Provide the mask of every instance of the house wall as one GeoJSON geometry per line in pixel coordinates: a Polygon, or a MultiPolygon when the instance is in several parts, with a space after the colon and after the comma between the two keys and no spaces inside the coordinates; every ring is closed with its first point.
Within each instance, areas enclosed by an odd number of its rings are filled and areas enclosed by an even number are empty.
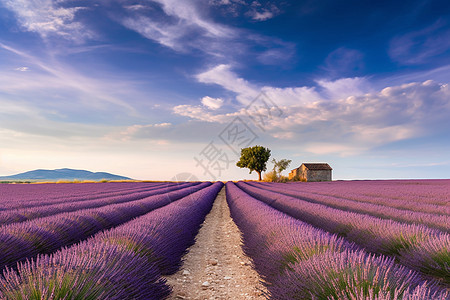
{"type": "Polygon", "coordinates": [[[294,177],[298,176],[299,172],[299,168],[298,168],[291,170],[291,172],[289,174],[289,180],[292,180],[294,177]]]}
{"type": "Polygon", "coordinates": [[[299,180],[304,181],[331,181],[332,179],[332,170],[309,170],[303,165],[296,169],[293,169],[289,174],[289,179],[291,180],[295,177],[297,176],[299,180]]]}
{"type": "Polygon", "coordinates": [[[302,164],[299,169],[299,177],[301,181],[302,181],[306,180],[307,182],[307,176],[308,176],[306,167],[302,164]]]}
{"type": "Polygon", "coordinates": [[[330,170],[306,170],[307,172],[306,178],[308,182],[313,181],[331,181],[332,179],[332,171],[330,170]]]}

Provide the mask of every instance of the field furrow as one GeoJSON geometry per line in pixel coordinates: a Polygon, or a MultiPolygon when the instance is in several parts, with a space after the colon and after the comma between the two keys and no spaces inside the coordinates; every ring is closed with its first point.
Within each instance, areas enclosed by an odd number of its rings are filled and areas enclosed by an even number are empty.
{"type": "Polygon", "coordinates": [[[306,193],[300,190],[289,189],[289,187],[286,188],[284,184],[278,184],[266,185],[252,183],[251,186],[265,190],[271,191],[303,200],[314,203],[322,204],[330,207],[353,212],[366,214],[385,219],[389,219],[410,224],[422,224],[432,228],[438,229],[448,233],[450,232],[450,216],[433,214],[412,210],[414,203],[410,202],[409,204],[410,210],[400,209],[394,208],[379,204],[375,204],[346,199],[337,197],[311,193],[306,193]]]}
{"type": "Polygon", "coordinates": [[[97,232],[117,226],[149,212],[157,208],[159,208],[212,184],[208,182],[198,184],[194,184],[168,193],[151,196],[146,198],[128,203],[115,204],[93,209],[88,209],[41,218],[21,223],[7,225],[0,228],[0,268],[2,269],[7,266],[14,266],[16,262],[42,254],[52,253],[62,247],[67,246],[86,239],[97,232]]]}
{"type": "Polygon", "coordinates": [[[0,226],[9,224],[22,222],[34,219],[55,215],[60,213],[69,212],[85,209],[96,208],[113,204],[124,203],[141,199],[155,195],[162,194],[176,190],[185,186],[190,186],[189,182],[184,184],[167,186],[163,187],[156,187],[143,191],[125,194],[118,196],[112,196],[90,199],[87,196],[86,199],[74,201],[64,201],[61,205],[61,203],[50,205],[35,206],[30,208],[0,211],[0,226]]]}
{"type": "Polygon", "coordinates": [[[292,197],[261,189],[242,183],[238,183],[239,187],[250,195],[289,215],[326,231],[340,235],[373,253],[382,254],[396,258],[399,262],[425,274],[439,278],[445,285],[450,286],[450,272],[448,265],[450,258],[450,239],[447,233],[421,225],[413,224],[406,224],[362,214],[336,209],[320,204],[312,203],[292,197]],[[417,256],[418,260],[410,259],[417,256]]]}
{"type": "Polygon", "coordinates": [[[442,299],[446,299],[450,295],[435,283],[425,281],[422,275],[396,263],[393,258],[372,255],[355,245],[338,236],[319,229],[285,214],[251,196],[239,188],[233,183],[227,182],[227,198],[234,220],[243,233],[244,250],[252,259],[256,269],[266,281],[272,299],[442,299]]]}
{"type": "Polygon", "coordinates": [[[50,205],[54,205],[63,203],[72,202],[86,201],[100,199],[108,197],[121,196],[127,195],[134,192],[145,192],[174,185],[174,183],[170,184],[165,184],[160,183],[130,188],[125,188],[123,187],[119,190],[114,191],[108,190],[110,186],[106,184],[97,190],[92,187],[86,189],[83,194],[74,195],[66,192],[55,197],[49,197],[46,193],[47,187],[43,185],[36,185],[43,188],[40,190],[36,190],[33,199],[24,199],[20,198],[20,194],[13,193],[13,196],[9,195],[9,197],[3,197],[0,206],[0,212],[12,210],[23,209],[50,205]]]}
{"type": "Polygon", "coordinates": [[[38,259],[19,264],[17,271],[9,270],[0,281],[0,295],[5,299],[16,299],[22,295],[39,295],[44,298],[53,297],[57,294],[58,298],[91,299],[164,299],[170,294],[170,288],[160,274],[174,273],[181,265],[181,258],[189,246],[193,244],[195,236],[204,218],[211,208],[216,195],[222,187],[223,183],[216,183],[197,191],[186,195],[178,200],[118,227],[98,234],[85,242],[61,250],[51,255],[39,256],[38,259]]]}

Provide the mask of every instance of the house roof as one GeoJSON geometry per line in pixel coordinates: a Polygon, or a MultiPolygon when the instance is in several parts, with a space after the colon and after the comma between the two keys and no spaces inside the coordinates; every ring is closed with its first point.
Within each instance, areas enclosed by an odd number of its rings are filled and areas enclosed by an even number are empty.
{"type": "Polygon", "coordinates": [[[332,170],[332,168],[326,163],[303,163],[303,164],[307,169],[312,170],[332,170]]]}

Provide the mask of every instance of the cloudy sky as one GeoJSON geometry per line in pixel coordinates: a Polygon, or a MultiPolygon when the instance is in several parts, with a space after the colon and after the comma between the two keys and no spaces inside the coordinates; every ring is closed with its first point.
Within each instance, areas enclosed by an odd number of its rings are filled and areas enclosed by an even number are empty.
{"type": "Polygon", "coordinates": [[[235,167],[240,147],[262,145],[271,149],[272,157],[292,159],[291,167],[297,167],[303,162],[328,162],[334,169],[333,179],[420,178],[450,178],[450,4],[449,0],[357,1],[307,0],[293,1],[198,0],[0,0],[0,175],[7,175],[38,168],[52,169],[65,167],[116,173],[139,179],[170,179],[180,173],[188,172],[203,180],[257,178],[257,174],[235,167]]]}

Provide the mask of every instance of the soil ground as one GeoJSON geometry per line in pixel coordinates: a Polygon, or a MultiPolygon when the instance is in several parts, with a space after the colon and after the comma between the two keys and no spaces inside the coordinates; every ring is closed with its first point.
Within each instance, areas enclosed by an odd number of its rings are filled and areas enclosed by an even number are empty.
{"type": "Polygon", "coordinates": [[[265,294],[266,290],[260,281],[259,275],[252,269],[249,258],[243,252],[241,246],[241,233],[231,218],[225,195],[225,186],[217,196],[211,211],[207,216],[197,236],[196,243],[189,249],[189,253],[184,258],[184,264],[180,271],[173,275],[166,276],[169,285],[173,286],[173,292],[170,299],[266,299],[265,294]]]}

